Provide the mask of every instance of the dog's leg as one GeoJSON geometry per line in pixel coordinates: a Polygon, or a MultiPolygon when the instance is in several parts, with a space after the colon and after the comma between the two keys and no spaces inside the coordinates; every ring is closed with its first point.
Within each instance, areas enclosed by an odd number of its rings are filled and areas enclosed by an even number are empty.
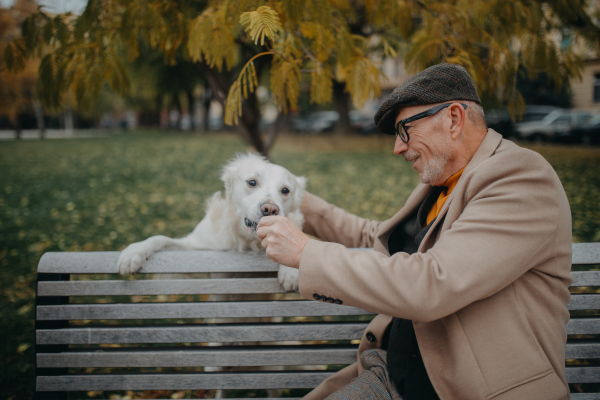
{"type": "Polygon", "coordinates": [[[175,239],[160,235],[153,236],[143,241],[131,244],[121,252],[118,261],[118,272],[122,275],[134,274],[142,267],[144,263],[150,256],[159,251],[166,250],[193,250],[198,249],[198,245],[188,237],[175,239]]]}
{"type": "Polygon", "coordinates": [[[278,273],[278,277],[280,285],[288,292],[297,291],[299,287],[299,269],[291,268],[286,266],[280,265],[278,273]]]}

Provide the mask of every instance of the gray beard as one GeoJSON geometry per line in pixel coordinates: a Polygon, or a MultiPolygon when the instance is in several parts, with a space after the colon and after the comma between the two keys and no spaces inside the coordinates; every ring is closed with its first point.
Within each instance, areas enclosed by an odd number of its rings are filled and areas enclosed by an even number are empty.
{"type": "MultiPolygon", "coordinates": [[[[439,153],[434,155],[434,156],[428,163],[423,166],[423,175],[420,179],[421,183],[425,184],[434,185],[443,176],[445,168],[450,157],[450,147],[440,134],[439,130],[435,129],[434,132],[436,141],[440,144],[441,149],[439,153]]],[[[404,154],[405,159],[411,159],[420,155],[418,152],[410,151],[404,154]]]]}

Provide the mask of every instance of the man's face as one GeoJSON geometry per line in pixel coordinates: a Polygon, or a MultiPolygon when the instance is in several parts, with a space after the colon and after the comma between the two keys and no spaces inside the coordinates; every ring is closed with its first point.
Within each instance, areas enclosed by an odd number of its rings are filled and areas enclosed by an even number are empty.
{"type": "MultiPolygon", "coordinates": [[[[448,109],[443,109],[437,114],[406,124],[407,131],[410,137],[408,143],[404,143],[400,137],[397,137],[394,149],[395,155],[402,155],[407,161],[412,162],[412,166],[419,174],[419,178],[422,183],[433,185],[442,185],[445,168],[451,155],[450,140],[444,133],[442,124],[439,119],[443,118],[444,112],[448,109]]],[[[396,118],[395,124],[402,120],[433,107],[432,105],[427,105],[423,106],[411,106],[402,108],[396,118]]]]}

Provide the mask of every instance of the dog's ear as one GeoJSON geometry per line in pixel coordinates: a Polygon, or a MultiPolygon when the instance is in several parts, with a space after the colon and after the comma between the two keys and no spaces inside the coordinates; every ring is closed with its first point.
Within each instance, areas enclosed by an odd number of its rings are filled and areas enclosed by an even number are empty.
{"type": "Polygon", "coordinates": [[[237,169],[239,164],[238,160],[233,160],[223,167],[221,175],[221,179],[224,183],[225,189],[225,198],[230,199],[232,195],[232,190],[237,169]]]}
{"type": "Polygon", "coordinates": [[[305,177],[301,176],[296,176],[297,185],[296,189],[294,193],[294,198],[293,205],[292,209],[299,209],[305,196],[305,192],[306,188],[307,180],[305,177]]]}

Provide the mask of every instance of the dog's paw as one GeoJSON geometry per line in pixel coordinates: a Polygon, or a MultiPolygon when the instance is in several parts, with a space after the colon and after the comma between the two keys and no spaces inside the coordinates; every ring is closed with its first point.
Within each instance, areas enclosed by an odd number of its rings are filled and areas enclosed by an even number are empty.
{"type": "Polygon", "coordinates": [[[297,291],[299,287],[299,270],[294,268],[287,267],[282,265],[280,265],[278,273],[278,277],[280,285],[288,292],[297,291]]]}
{"type": "Polygon", "coordinates": [[[146,247],[142,242],[141,242],[131,244],[121,252],[118,261],[118,273],[124,276],[136,273],[143,265],[146,260],[150,255],[146,247]]]}

